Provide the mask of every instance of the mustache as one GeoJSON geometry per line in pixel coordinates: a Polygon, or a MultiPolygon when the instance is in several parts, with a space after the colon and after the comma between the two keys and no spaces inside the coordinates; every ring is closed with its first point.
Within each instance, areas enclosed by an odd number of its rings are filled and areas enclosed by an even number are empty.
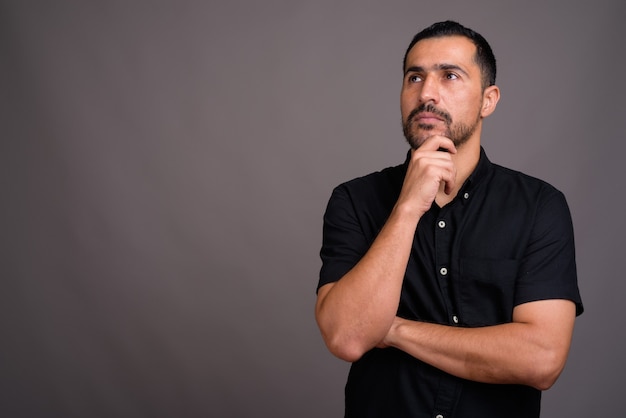
{"type": "Polygon", "coordinates": [[[442,118],[445,122],[449,124],[452,122],[452,118],[448,113],[437,108],[431,103],[424,103],[419,106],[410,112],[407,119],[407,122],[411,122],[419,113],[426,112],[434,114],[442,118]]]}

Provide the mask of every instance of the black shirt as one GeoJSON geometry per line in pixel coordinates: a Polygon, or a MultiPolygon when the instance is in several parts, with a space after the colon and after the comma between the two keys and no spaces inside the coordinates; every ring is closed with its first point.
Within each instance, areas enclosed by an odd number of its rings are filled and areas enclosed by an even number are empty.
{"type": "MultiPolygon", "coordinates": [[[[563,194],[543,181],[491,163],[482,149],[479,163],[453,201],[440,209],[435,203],[418,223],[401,293],[397,316],[409,319],[463,327],[477,327],[512,322],[513,307],[526,302],[550,299],[567,299],[576,302],[578,316],[583,310],[577,284],[573,230],[569,210],[563,194]]],[[[490,418],[539,417],[541,392],[528,386],[483,384],[454,377],[393,348],[373,349],[352,365],[346,386],[346,417],[434,417],[453,418],[471,417],[490,418]]],[[[342,184],[333,191],[324,218],[323,241],[321,252],[322,265],[318,287],[341,279],[364,255],[386,221],[399,195],[408,164],[408,157],[403,165],[389,168],[342,184]]]]}

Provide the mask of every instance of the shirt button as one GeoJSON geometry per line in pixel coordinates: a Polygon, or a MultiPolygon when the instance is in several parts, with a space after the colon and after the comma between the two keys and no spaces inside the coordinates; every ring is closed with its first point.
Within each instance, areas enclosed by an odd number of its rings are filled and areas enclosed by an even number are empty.
{"type": "Polygon", "coordinates": [[[447,269],[448,268],[443,267],[441,268],[440,269],[440,273],[442,276],[446,276],[448,272],[447,269]]]}
{"type": "Polygon", "coordinates": [[[438,223],[439,228],[443,228],[442,229],[446,227],[446,222],[444,220],[440,220],[438,223]]]}
{"type": "Polygon", "coordinates": [[[458,324],[459,320],[457,316],[455,314],[452,318],[454,322],[454,323],[458,324]]]}
{"type": "Polygon", "coordinates": [[[469,198],[469,194],[470,193],[466,192],[463,197],[465,198],[463,199],[468,199],[469,198]]]}

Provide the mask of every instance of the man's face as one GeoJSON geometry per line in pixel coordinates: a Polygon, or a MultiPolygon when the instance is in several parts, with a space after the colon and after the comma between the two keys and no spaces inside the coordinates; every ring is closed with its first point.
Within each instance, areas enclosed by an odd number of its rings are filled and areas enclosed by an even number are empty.
{"type": "Polygon", "coordinates": [[[474,59],[476,47],[469,39],[461,36],[448,36],[421,40],[413,46],[407,57],[401,96],[401,109],[404,135],[412,148],[417,149],[429,136],[440,135],[450,138],[458,147],[469,140],[480,136],[480,128],[482,116],[483,91],[481,81],[481,71],[474,59]]]}

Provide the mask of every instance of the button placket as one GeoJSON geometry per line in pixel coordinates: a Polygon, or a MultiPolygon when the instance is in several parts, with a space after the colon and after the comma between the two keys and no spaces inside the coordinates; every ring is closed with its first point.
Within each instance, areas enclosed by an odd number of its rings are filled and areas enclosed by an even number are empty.
{"type": "MultiPolygon", "coordinates": [[[[439,268],[439,274],[443,277],[447,276],[448,272],[448,271],[447,267],[443,266],[439,268]]],[[[440,219],[437,223],[438,228],[442,230],[446,228],[446,222],[444,219],[440,219]]]]}
{"type": "Polygon", "coordinates": [[[447,312],[446,316],[450,325],[454,325],[459,322],[453,322],[452,315],[456,310],[451,295],[450,282],[452,275],[450,260],[451,240],[454,233],[454,224],[451,217],[447,215],[451,214],[449,208],[445,208],[440,212],[438,217],[433,220],[435,231],[436,273],[439,280],[439,284],[447,312]]]}

